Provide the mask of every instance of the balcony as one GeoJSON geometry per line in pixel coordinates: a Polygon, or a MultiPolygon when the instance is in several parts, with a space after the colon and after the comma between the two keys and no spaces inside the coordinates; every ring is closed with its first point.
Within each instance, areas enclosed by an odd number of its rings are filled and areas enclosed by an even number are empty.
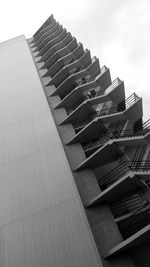
{"type": "Polygon", "coordinates": [[[116,222],[121,233],[124,239],[126,239],[133,235],[144,227],[150,224],[150,205],[149,201],[146,197],[141,190],[141,194],[133,192],[120,199],[119,201],[113,202],[110,205],[113,214],[116,222]]]}
{"type": "MultiPolygon", "coordinates": [[[[89,137],[90,139],[87,143],[87,141],[84,143],[81,142],[84,149],[85,153],[87,157],[94,153],[97,149],[101,147],[111,139],[115,142],[119,143],[121,145],[129,145],[130,142],[133,147],[134,143],[138,144],[137,145],[141,143],[146,144],[148,138],[148,141],[150,141],[150,137],[148,133],[150,133],[150,119],[143,124],[143,125],[141,130],[134,132],[133,129],[129,129],[123,130],[124,129],[119,130],[115,130],[111,131],[109,130],[98,137],[92,140],[91,141],[91,137],[89,137]],[[146,141],[144,142],[145,137],[147,137],[146,141]]],[[[93,131],[93,135],[94,137],[94,133],[93,131]]]]}
{"type": "Polygon", "coordinates": [[[53,32],[50,33],[52,34],[48,34],[40,43],[36,45],[37,49],[34,51],[40,51],[43,47],[44,49],[44,47],[47,43],[51,41],[58,36],[63,32],[63,27],[62,26],[58,26],[60,27],[53,32]]]}
{"type": "Polygon", "coordinates": [[[71,36],[68,35],[69,38],[68,37],[68,44],[64,46],[64,44],[65,43],[61,42],[57,45],[53,47],[52,48],[52,56],[49,56],[51,57],[47,59],[42,67],[42,68],[46,68],[49,69],[61,58],[65,56],[72,51],[77,47],[77,43],[76,39],[71,37],[71,36]],[[70,41],[69,39],[70,38],[70,41]],[[60,48],[61,47],[63,48],[60,48]]]}
{"type": "Polygon", "coordinates": [[[82,146],[86,155],[86,157],[88,157],[94,153],[95,152],[106,143],[110,140],[111,136],[112,135],[108,133],[104,133],[101,135],[102,136],[98,138],[87,143],[83,143],[82,146]]]}
{"type": "MultiPolygon", "coordinates": [[[[108,90],[104,91],[107,93],[103,94],[102,93],[101,86],[100,86],[93,88],[92,88],[84,93],[82,99],[86,100],[88,100],[83,103],[88,103],[91,105],[89,106],[95,105],[99,105],[100,103],[104,103],[106,100],[106,102],[111,100],[115,102],[116,103],[120,103],[123,101],[124,97],[124,86],[122,81],[121,81],[117,78],[111,85],[110,87],[109,85],[109,90],[107,91],[108,90]]],[[[68,114],[72,113],[70,111],[76,110],[73,108],[71,108],[68,113],[68,114]]]]}
{"type": "Polygon", "coordinates": [[[45,24],[41,24],[43,25],[37,30],[33,36],[35,39],[39,34],[40,33],[44,30],[42,29],[44,29],[48,26],[49,26],[54,22],[52,21],[56,21],[53,16],[52,14],[44,23],[45,24]]]}
{"type": "MultiPolygon", "coordinates": [[[[84,84],[88,82],[89,80],[89,78],[87,77],[91,76],[90,73],[91,72],[93,71],[92,68],[95,68],[95,61],[90,60],[89,62],[83,65],[80,70],[75,72],[75,73],[70,75],[63,83],[59,85],[55,91],[53,92],[51,96],[57,95],[58,94],[61,98],[61,99],[63,98],[79,85],[78,79],[82,79],[82,85],[84,82],[84,84]]],[[[94,80],[96,76],[100,73],[100,69],[99,68],[98,73],[93,74],[91,79],[94,80]]],[[[49,85],[50,83],[46,84],[49,85]]]]}
{"type": "Polygon", "coordinates": [[[134,93],[128,97],[125,101],[125,102],[123,101],[116,106],[117,105],[112,106],[110,109],[106,108],[101,109],[103,110],[98,111],[96,116],[101,119],[104,123],[109,122],[114,122],[117,120],[123,120],[128,119],[132,121],[133,122],[137,121],[138,119],[142,117],[142,99],[139,97],[134,93]]]}
{"type": "Polygon", "coordinates": [[[68,51],[69,54],[67,54],[64,56],[59,58],[56,62],[56,63],[53,64],[52,67],[50,67],[44,76],[46,76],[51,75],[49,76],[53,77],[64,67],[78,59],[84,54],[83,46],[81,44],[77,44],[79,45],[73,49],[72,48],[69,50],[68,51]]]}
{"type": "Polygon", "coordinates": [[[42,36],[38,38],[35,42],[36,45],[39,45],[46,37],[50,35],[57,30],[60,26],[58,22],[54,24],[53,23],[53,27],[49,27],[42,35],[42,36]]]}
{"type": "Polygon", "coordinates": [[[100,186],[102,190],[104,190],[120,179],[129,172],[133,171],[134,175],[138,175],[140,171],[141,177],[143,174],[145,178],[145,174],[148,175],[149,175],[150,167],[150,162],[148,161],[124,161],[115,168],[113,169],[104,176],[99,179],[98,180],[100,186]]]}
{"type": "Polygon", "coordinates": [[[88,206],[90,207],[91,206],[96,205],[105,201],[112,203],[113,201],[117,201],[128,194],[132,192],[136,191],[140,189],[145,189],[150,188],[150,161],[122,161],[118,166],[114,168],[105,175],[101,177],[98,178],[98,182],[102,191],[99,195],[94,198],[88,206]]]}
{"type": "Polygon", "coordinates": [[[100,179],[100,183],[107,184],[108,187],[101,193],[97,196],[93,200],[88,206],[89,207],[96,205],[105,201],[109,202],[109,204],[113,214],[115,222],[117,223],[119,230],[124,240],[106,253],[105,258],[108,258],[124,251],[129,250],[133,247],[139,245],[148,241],[150,237],[150,205],[149,201],[150,187],[150,161],[123,161],[120,165],[113,169],[108,173],[100,179]],[[141,176],[138,176],[140,172],[141,176]]]}
{"type": "Polygon", "coordinates": [[[105,83],[110,84],[110,80],[109,69],[105,66],[101,68],[100,74],[93,79],[93,81],[87,81],[87,83],[82,83],[79,85],[72,91],[64,97],[56,107],[57,108],[65,107],[67,111],[68,110],[71,110],[73,106],[79,103],[80,104],[85,100],[89,99],[88,92],[89,94],[90,90],[93,90],[98,93],[102,94],[104,89],[103,88],[103,84],[105,83]],[[97,88],[100,88],[99,92],[97,92],[97,88]]]}
{"type": "Polygon", "coordinates": [[[115,144],[112,140],[107,141],[104,145],[99,148],[91,155],[77,166],[75,170],[78,171],[86,168],[90,168],[94,169],[100,166],[102,166],[115,161],[116,160],[118,160],[124,153],[123,149],[115,144]]]}
{"type": "Polygon", "coordinates": [[[135,94],[132,94],[131,96],[124,101],[125,100],[121,101],[122,102],[117,105],[116,104],[109,108],[105,108],[105,106],[104,97],[102,96],[95,98],[94,100],[92,99],[85,101],[84,102],[84,103],[74,110],[63,120],[61,124],[71,123],[74,124],[80,119],[80,114],[82,114],[82,119],[84,122],[84,118],[85,119],[93,114],[95,115],[92,117],[103,118],[101,119],[105,122],[110,122],[110,116],[112,116],[113,114],[112,120],[114,116],[114,120],[115,119],[114,114],[122,113],[125,109],[127,110],[136,103],[139,99],[135,94]],[[104,103],[103,108],[99,110],[98,111],[98,107],[96,110],[94,104],[98,105],[98,103],[100,104],[104,103]]]}
{"type": "Polygon", "coordinates": [[[67,117],[61,124],[70,123],[74,124],[75,132],[77,133],[68,143],[68,144],[72,144],[76,142],[82,142],[82,140],[88,141],[90,136],[88,135],[93,134],[90,129],[91,129],[95,132],[97,128],[101,127],[101,124],[104,124],[108,122],[125,121],[132,115],[132,120],[133,122],[138,120],[142,115],[142,103],[141,98],[134,98],[134,96],[133,96],[132,100],[134,101],[130,101],[130,105],[126,105],[127,110],[126,108],[124,111],[118,111],[116,106],[110,109],[105,109],[105,113],[103,114],[103,109],[99,112],[94,111],[96,112],[93,113],[93,108],[86,103],[82,104],[70,114],[67,117]],[[76,131],[78,127],[78,118],[80,118],[80,114],[82,114],[83,126],[81,122],[79,123],[80,125],[80,130],[81,128],[82,132],[76,131]],[[86,128],[84,130],[84,121],[87,120],[87,116],[90,121],[89,128],[88,126],[87,128],[88,124],[86,124],[86,128]],[[84,114],[82,113],[83,109],[84,107],[84,114]],[[109,110],[113,112],[109,114],[109,110]],[[108,114],[106,114],[107,111],[108,114]],[[91,114],[90,112],[91,109],[91,114]],[[83,118],[84,115],[84,120],[83,118]]]}
{"type": "Polygon", "coordinates": [[[33,37],[34,37],[33,41],[35,42],[36,41],[43,36],[44,32],[45,33],[54,27],[56,24],[57,23],[55,19],[50,23],[50,24],[45,27],[38,30],[39,31],[35,33],[33,37]]]}
{"type": "Polygon", "coordinates": [[[45,31],[44,31],[40,37],[35,40],[34,41],[33,46],[32,44],[32,48],[37,47],[37,45],[39,45],[43,40],[44,39],[49,35],[52,33],[60,26],[59,23],[55,23],[54,25],[54,22],[52,27],[47,27],[45,31]]]}
{"type": "Polygon", "coordinates": [[[59,73],[61,72],[59,71],[63,71],[64,68],[75,61],[76,60],[72,58],[67,56],[64,57],[68,58],[68,61],[63,61],[62,59],[58,59],[58,60],[44,75],[44,77],[49,76],[52,78],[53,78],[59,73]]]}
{"type": "Polygon", "coordinates": [[[98,98],[98,95],[94,89],[95,88],[92,88],[84,93],[86,97],[86,98],[91,105],[93,104],[97,104],[102,103],[105,101],[106,102],[111,100],[115,102],[116,103],[120,103],[124,98],[125,97],[124,92],[124,85],[122,81],[118,78],[111,83],[111,85],[102,93],[104,94],[100,94],[100,98],[98,98]]]}
{"type": "Polygon", "coordinates": [[[86,67],[87,64],[89,64],[88,62],[92,62],[91,61],[90,53],[87,49],[81,56],[80,58],[72,62],[66,66],[61,69],[52,79],[48,84],[49,85],[55,84],[56,88],[57,87],[66,80],[69,76],[75,74],[73,73],[77,73],[86,67]],[[65,75],[66,73],[68,74],[67,76],[65,75]],[[87,62],[87,63],[86,64],[83,62],[87,62]],[[64,79],[61,78],[64,76],[64,79]],[[58,81],[61,80],[61,82],[58,81]]]}
{"type": "Polygon", "coordinates": [[[60,57],[64,56],[74,49],[77,45],[76,39],[72,37],[70,33],[68,33],[66,37],[61,41],[55,45],[53,46],[42,56],[42,60],[44,61],[44,67],[48,68],[49,69],[60,57]],[[55,56],[55,54],[58,52],[57,56],[58,55],[60,54],[59,58],[56,59],[55,56]],[[74,41],[72,50],[70,49],[71,47],[71,42],[74,41]]]}
{"type": "Polygon", "coordinates": [[[44,46],[41,50],[40,50],[38,55],[41,56],[43,56],[51,47],[55,45],[61,41],[63,41],[63,40],[67,35],[68,34],[65,28],[60,35],[54,38],[54,39],[50,41],[45,45],[44,46]]]}
{"type": "MultiPolygon", "coordinates": [[[[85,153],[87,157],[87,159],[82,162],[77,168],[77,170],[79,170],[88,167],[94,168],[94,166],[99,166],[99,164],[103,165],[107,164],[110,159],[110,162],[120,157],[118,156],[124,153],[121,147],[124,146],[138,146],[137,149],[141,147],[145,147],[145,149],[150,142],[150,132],[145,133],[147,134],[142,135],[140,134],[125,137],[120,136],[117,140],[115,136],[115,140],[113,137],[109,138],[109,134],[102,137],[98,140],[94,140],[92,144],[85,144],[87,145],[82,147],[85,149],[85,153]],[[110,153],[111,155],[108,154],[110,153]]],[[[138,153],[142,153],[139,149],[138,153]]]]}
{"type": "MultiPolygon", "coordinates": [[[[129,250],[134,247],[140,245],[149,241],[150,237],[149,233],[150,227],[150,206],[149,199],[141,192],[139,193],[134,193],[134,192],[129,194],[125,197],[120,200],[121,201],[114,202],[110,205],[116,222],[124,240],[119,244],[110,250],[106,253],[105,258],[119,254],[119,253],[124,251],[129,250]]],[[[149,191],[149,189],[146,190],[149,191]]]]}
{"type": "MultiPolygon", "coordinates": [[[[124,103],[122,100],[121,105],[113,105],[112,107],[108,108],[103,108],[99,111],[97,111],[97,116],[100,117],[106,115],[117,113],[124,111],[126,108],[126,110],[128,109],[136,103],[139,99],[139,97],[134,93],[128,97],[125,101],[124,103]]],[[[121,82],[120,80],[119,83],[121,82]]]]}
{"type": "Polygon", "coordinates": [[[67,67],[62,70],[55,75],[57,76],[54,76],[52,80],[50,80],[46,86],[53,85],[54,83],[56,87],[59,88],[64,82],[66,85],[68,90],[73,90],[77,85],[76,81],[73,79],[73,75],[74,75],[82,70],[82,69],[81,65],[76,64],[76,60],[75,62],[71,63],[72,67],[72,69],[67,67]],[[67,78],[71,77],[71,79],[70,80],[67,78]]]}

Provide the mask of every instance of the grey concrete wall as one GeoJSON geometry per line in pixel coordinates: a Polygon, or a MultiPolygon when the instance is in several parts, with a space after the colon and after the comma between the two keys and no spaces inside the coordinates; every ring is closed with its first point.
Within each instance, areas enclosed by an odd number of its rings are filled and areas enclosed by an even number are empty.
{"type": "MultiPolygon", "coordinates": [[[[75,134],[72,124],[65,124],[62,126],[59,125],[62,118],[66,116],[66,110],[63,108],[58,109],[54,109],[56,103],[58,99],[57,97],[48,97],[48,101],[63,145],[76,183],[82,202],[84,207],[87,207],[88,205],[101,191],[97,181],[97,178],[105,174],[110,170],[116,166],[118,166],[118,163],[120,160],[117,161],[98,168],[94,170],[87,168],[80,171],[74,171],[75,167],[79,165],[79,163],[83,162],[86,158],[84,151],[80,143],[76,143],[72,145],[66,145],[67,141],[71,139],[75,134]]],[[[123,240],[108,204],[105,203],[92,208],[86,208],[85,210],[99,253],[101,257],[102,261],[104,267],[134,267],[134,263],[128,255],[120,255],[110,260],[105,260],[105,256],[108,251],[116,245],[123,241],[123,240]]],[[[47,89],[45,88],[46,95],[49,96],[49,92],[47,95],[47,89]]],[[[50,93],[50,87],[49,90],[50,93]]]]}
{"type": "MultiPolygon", "coordinates": [[[[60,99],[59,95],[53,96],[50,95],[56,90],[55,85],[53,85],[44,88],[51,111],[59,133],[69,163],[82,201],[84,207],[87,207],[88,205],[101,191],[99,186],[95,175],[92,169],[85,169],[81,171],[74,171],[78,165],[86,159],[84,151],[81,145],[78,143],[71,145],[66,145],[69,140],[75,135],[74,129],[71,123],[60,125],[60,124],[67,114],[65,108],[55,109],[55,106],[59,103],[60,99]]],[[[103,266],[108,267],[133,267],[134,265],[131,259],[128,255],[120,255],[108,260],[104,259],[106,252],[117,244],[123,240],[116,224],[113,217],[110,209],[107,203],[93,208],[85,209],[91,228],[98,250],[102,260],[103,266]]],[[[110,168],[115,167],[113,162],[109,167],[110,168]]],[[[45,79],[42,78],[41,80],[45,85],[45,79]]],[[[104,171],[108,171],[108,166],[107,165],[104,171]]]]}

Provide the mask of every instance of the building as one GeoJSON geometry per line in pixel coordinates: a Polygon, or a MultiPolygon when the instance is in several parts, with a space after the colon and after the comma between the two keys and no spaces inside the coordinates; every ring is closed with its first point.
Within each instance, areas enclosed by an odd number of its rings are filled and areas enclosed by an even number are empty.
{"type": "Polygon", "coordinates": [[[128,267],[132,266],[145,267],[150,266],[150,188],[150,121],[143,122],[142,99],[134,93],[126,99],[125,95],[124,82],[118,78],[112,81],[109,69],[105,66],[101,67],[97,57],[91,58],[90,52],[59,24],[52,14],[31,39],[27,40],[21,36],[0,44],[1,71],[0,84],[0,175],[0,249],[0,267],[102,267],[128,267]]]}

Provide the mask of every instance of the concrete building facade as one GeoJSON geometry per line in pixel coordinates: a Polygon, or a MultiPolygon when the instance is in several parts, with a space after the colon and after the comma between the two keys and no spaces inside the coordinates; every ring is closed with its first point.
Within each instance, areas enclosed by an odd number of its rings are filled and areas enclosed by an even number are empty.
{"type": "Polygon", "coordinates": [[[90,50],[86,49],[65,29],[51,15],[48,19],[30,39],[21,36],[0,44],[1,71],[0,84],[0,147],[0,198],[0,267],[102,267],[128,267],[132,266],[143,267],[150,266],[150,188],[150,121],[143,122],[142,99],[134,93],[130,97],[125,97],[124,82],[117,78],[112,82],[109,69],[105,66],[101,67],[97,57],[91,58],[90,50]]]}

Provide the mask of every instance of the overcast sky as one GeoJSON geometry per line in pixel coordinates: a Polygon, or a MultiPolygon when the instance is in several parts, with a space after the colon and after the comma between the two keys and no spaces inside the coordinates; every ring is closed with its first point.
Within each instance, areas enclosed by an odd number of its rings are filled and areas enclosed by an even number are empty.
{"type": "Polygon", "coordinates": [[[1,3],[0,16],[0,42],[4,41],[19,35],[25,34],[27,38],[31,37],[34,33],[52,13],[57,21],[58,21],[80,41],[82,42],[85,48],[90,48],[92,56],[96,56],[99,58],[101,67],[105,64],[106,66],[110,68],[112,79],[118,77],[125,82],[126,96],[128,96],[134,92],[143,97],[144,107],[144,116],[145,120],[150,118],[150,80],[149,82],[150,72],[150,0],[40,0],[42,1],[30,0],[23,1],[15,0],[5,0],[1,3]]]}

